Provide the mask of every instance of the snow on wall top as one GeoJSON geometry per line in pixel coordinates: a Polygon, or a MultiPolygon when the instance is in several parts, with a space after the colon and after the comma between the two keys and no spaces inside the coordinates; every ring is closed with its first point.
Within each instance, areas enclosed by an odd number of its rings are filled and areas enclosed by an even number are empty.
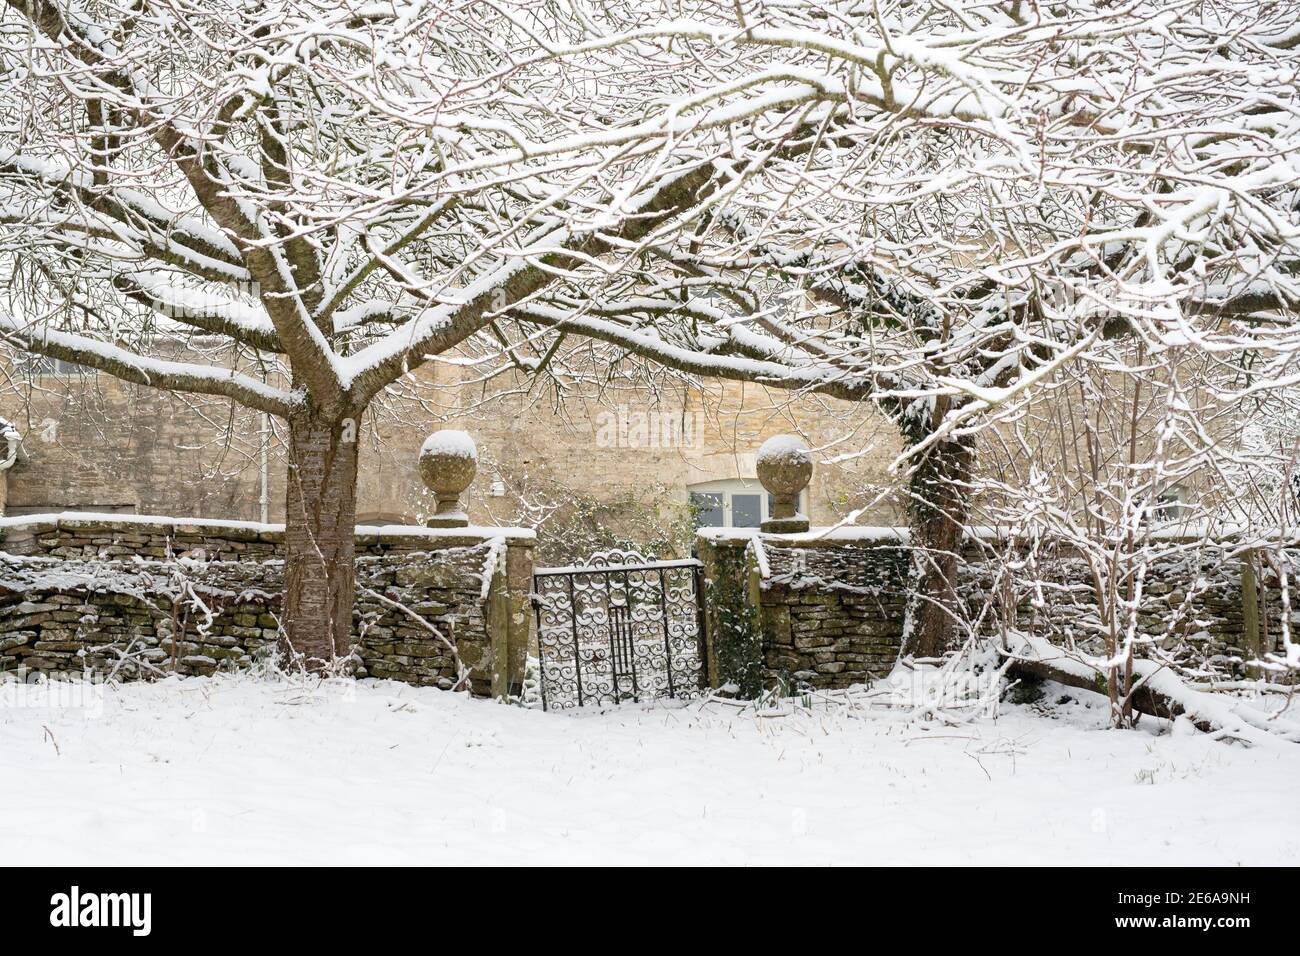
{"type": "MultiPolygon", "coordinates": [[[[802,544],[867,542],[891,542],[906,544],[911,540],[908,527],[836,525],[811,528],[806,532],[784,534],[761,532],[759,528],[705,527],[696,530],[696,536],[711,541],[744,542],[759,534],[783,543],[802,544]]],[[[1238,549],[1284,544],[1293,546],[1300,545],[1300,528],[1291,527],[1252,529],[1241,526],[1226,525],[1214,531],[1203,525],[1181,522],[1170,527],[1154,529],[1149,532],[1150,540],[1180,544],[1202,542],[1209,544],[1231,545],[1238,549]]],[[[993,543],[1008,540],[1011,529],[982,525],[965,528],[966,539],[993,543]]]]}
{"type": "Polygon", "coordinates": [[[482,526],[471,525],[459,527],[430,528],[417,525],[398,525],[364,526],[359,525],[356,530],[358,534],[374,534],[382,537],[417,536],[435,538],[452,538],[481,537],[486,539],[503,538],[514,540],[535,540],[536,532],[532,529],[508,527],[482,526]]]}
{"type": "Polygon", "coordinates": [[[13,528],[33,524],[63,523],[68,524],[131,524],[153,526],[180,525],[209,526],[215,529],[269,532],[284,531],[284,524],[265,524],[254,521],[186,518],[171,516],[68,511],[6,517],[0,518],[0,528],[13,528]]]}
{"type": "Polygon", "coordinates": [[[907,543],[910,539],[909,530],[903,527],[845,526],[813,528],[806,532],[790,533],[763,533],[757,528],[713,527],[699,528],[696,533],[698,537],[715,541],[744,541],[759,535],[785,544],[850,543],[854,542],[873,543],[907,543]]]}
{"type": "MultiPolygon", "coordinates": [[[[284,533],[284,524],[234,520],[148,515],[64,511],[55,513],[35,514],[0,518],[0,529],[19,529],[32,525],[58,525],[81,528],[100,525],[129,525],[155,527],[161,529],[179,528],[200,533],[209,528],[214,535],[224,531],[237,531],[255,534],[277,535],[284,533]]],[[[428,528],[421,525],[357,525],[356,534],[384,537],[470,538],[479,537],[486,539],[502,537],[514,540],[535,540],[534,530],[525,528],[472,526],[449,528],[428,528]]]]}

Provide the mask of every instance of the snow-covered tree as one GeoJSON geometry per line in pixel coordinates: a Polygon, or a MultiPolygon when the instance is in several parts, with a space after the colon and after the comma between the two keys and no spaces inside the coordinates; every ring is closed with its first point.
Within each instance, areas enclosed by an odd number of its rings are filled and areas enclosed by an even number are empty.
{"type": "Polygon", "coordinates": [[[642,4],[600,5],[603,18],[582,18],[586,41],[535,55],[565,60],[600,89],[601,149],[641,150],[645,171],[710,162],[724,177],[704,203],[618,250],[618,282],[590,281],[614,270],[608,259],[529,300],[515,314],[536,324],[600,339],[686,375],[730,378],[875,404],[893,418],[906,441],[917,576],[907,650],[933,656],[946,646],[958,605],[955,586],[978,431],[1016,411],[1060,369],[1125,335],[1142,343],[1148,356],[1179,347],[1239,356],[1263,348],[1276,359],[1272,381],[1283,381],[1298,344],[1287,316],[1300,300],[1298,26],[1286,7],[1228,0],[1206,3],[949,4],[924,0],[866,4],[850,2],[663,5],[655,21],[642,4]],[[620,81],[599,84],[616,50],[620,81]]]}
{"type": "Polygon", "coordinates": [[[537,142],[586,124],[590,107],[551,62],[538,64],[525,91],[512,86],[520,48],[535,52],[555,26],[522,7],[505,14],[488,5],[316,3],[311,1],[178,3],[14,0],[0,14],[0,242],[5,282],[0,332],[9,343],[148,386],[226,398],[285,420],[288,437],[285,632],[291,650],[316,663],[347,655],[351,625],[358,428],[362,414],[383,392],[429,358],[499,338],[506,308],[553,282],[557,274],[641,239],[718,177],[707,164],[643,175],[618,197],[573,147],[540,150],[537,162],[515,162],[537,142]],[[161,358],[153,343],[183,331],[226,340],[214,361],[184,363],[161,358]],[[591,209],[601,204],[600,226],[574,230],[557,205],[591,209]]]}

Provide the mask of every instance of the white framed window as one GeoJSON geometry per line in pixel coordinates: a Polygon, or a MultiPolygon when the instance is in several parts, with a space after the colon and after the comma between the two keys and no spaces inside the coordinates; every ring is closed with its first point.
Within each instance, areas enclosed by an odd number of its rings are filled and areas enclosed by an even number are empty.
{"type": "Polygon", "coordinates": [[[1187,491],[1180,486],[1174,486],[1167,489],[1157,496],[1156,503],[1152,510],[1152,518],[1156,524],[1167,524],[1179,521],[1191,514],[1187,491]]]}
{"type": "MultiPolygon", "coordinates": [[[[688,485],[688,491],[695,527],[734,527],[739,528],[756,527],[770,518],[773,505],[772,495],[767,494],[756,479],[728,479],[688,485]]],[[[805,492],[801,492],[797,501],[797,510],[802,513],[806,503],[805,492]]]]}

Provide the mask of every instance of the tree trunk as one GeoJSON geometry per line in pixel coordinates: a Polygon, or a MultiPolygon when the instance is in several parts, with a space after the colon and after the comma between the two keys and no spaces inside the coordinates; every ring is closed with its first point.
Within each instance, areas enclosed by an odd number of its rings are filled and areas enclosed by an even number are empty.
{"type": "Polygon", "coordinates": [[[969,440],[945,441],[933,447],[918,465],[910,484],[911,496],[909,507],[911,522],[912,566],[906,631],[902,651],[903,656],[937,657],[946,651],[952,642],[957,617],[961,611],[957,587],[957,577],[961,562],[961,546],[969,512],[968,499],[974,452],[969,440]]]}
{"type": "Polygon", "coordinates": [[[316,672],[349,655],[354,595],[355,523],[359,417],[330,421],[305,412],[289,418],[289,455],[287,479],[285,549],[286,556],[281,651],[287,663],[316,672]]]}

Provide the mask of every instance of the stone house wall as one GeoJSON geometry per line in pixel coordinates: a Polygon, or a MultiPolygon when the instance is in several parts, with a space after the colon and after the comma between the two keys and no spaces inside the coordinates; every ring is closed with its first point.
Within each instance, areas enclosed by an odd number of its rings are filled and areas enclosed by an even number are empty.
{"type": "MultiPolygon", "coordinates": [[[[0,520],[0,669],[72,675],[116,673],[120,677],[210,673],[221,667],[248,667],[277,641],[283,572],[281,527],[248,523],[177,523],[162,519],[62,515],[0,520]]],[[[515,529],[431,529],[398,527],[359,529],[354,634],[357,674],[449,688],[458,680],[455,655],[467,669],[471,690],[480,696],[507,694],[521,682],[532,618],[528,601],[532,571],[532,535],[515,529]]]]}
{"type": "MultiPolygon", "coordinates": [[[[657,393],[634,388],[605,392],[577,386],[559,403],[540,399],[527,382],[506,373],[491,386],[458,382],[459,371],[434,364],[418,370],[407,384],[420,401],[388,397],[361,421],[358,514],[363,522],[420,523],[433,506],[416,473],[417,452],[429,432],[446,426],[472,433],[480,448],[480,470],[465,499],[472,520],[488,527],[537,520],[536,505],[562,504],[577,494],[612,507],[607,519],[648,504],[675,503],[685,517],[690,484],[754,476],[754,454],[765,437],[802,429],[814,445],[824,445],[848,431],[875,445],[875,451],[849,462],[818,467],[807,499],[814,522],[827,523],[864,502],[861,487],[888,485],[887,464],[898,449],[897,429],[871,409],[825,399],[790,400],[789,393],[741,383],[717,383],[657,393]]],[[[71,510],[173,515],[186,519],[256,520],[260,518],[262,416],[219,399],[167,393],[90,372],[31,375],[19,369],[0,398],[0,416],[12,420],[23,438],[18,460],[0,479],[7,484],[8,514],[71,510]]],[[[271,420],[268,462],[268,521],[283,521],[285,459],[281,424],[271,420]]],[[[902,513],[885,503],[870,515],[885,524],[902,513]]]]}

